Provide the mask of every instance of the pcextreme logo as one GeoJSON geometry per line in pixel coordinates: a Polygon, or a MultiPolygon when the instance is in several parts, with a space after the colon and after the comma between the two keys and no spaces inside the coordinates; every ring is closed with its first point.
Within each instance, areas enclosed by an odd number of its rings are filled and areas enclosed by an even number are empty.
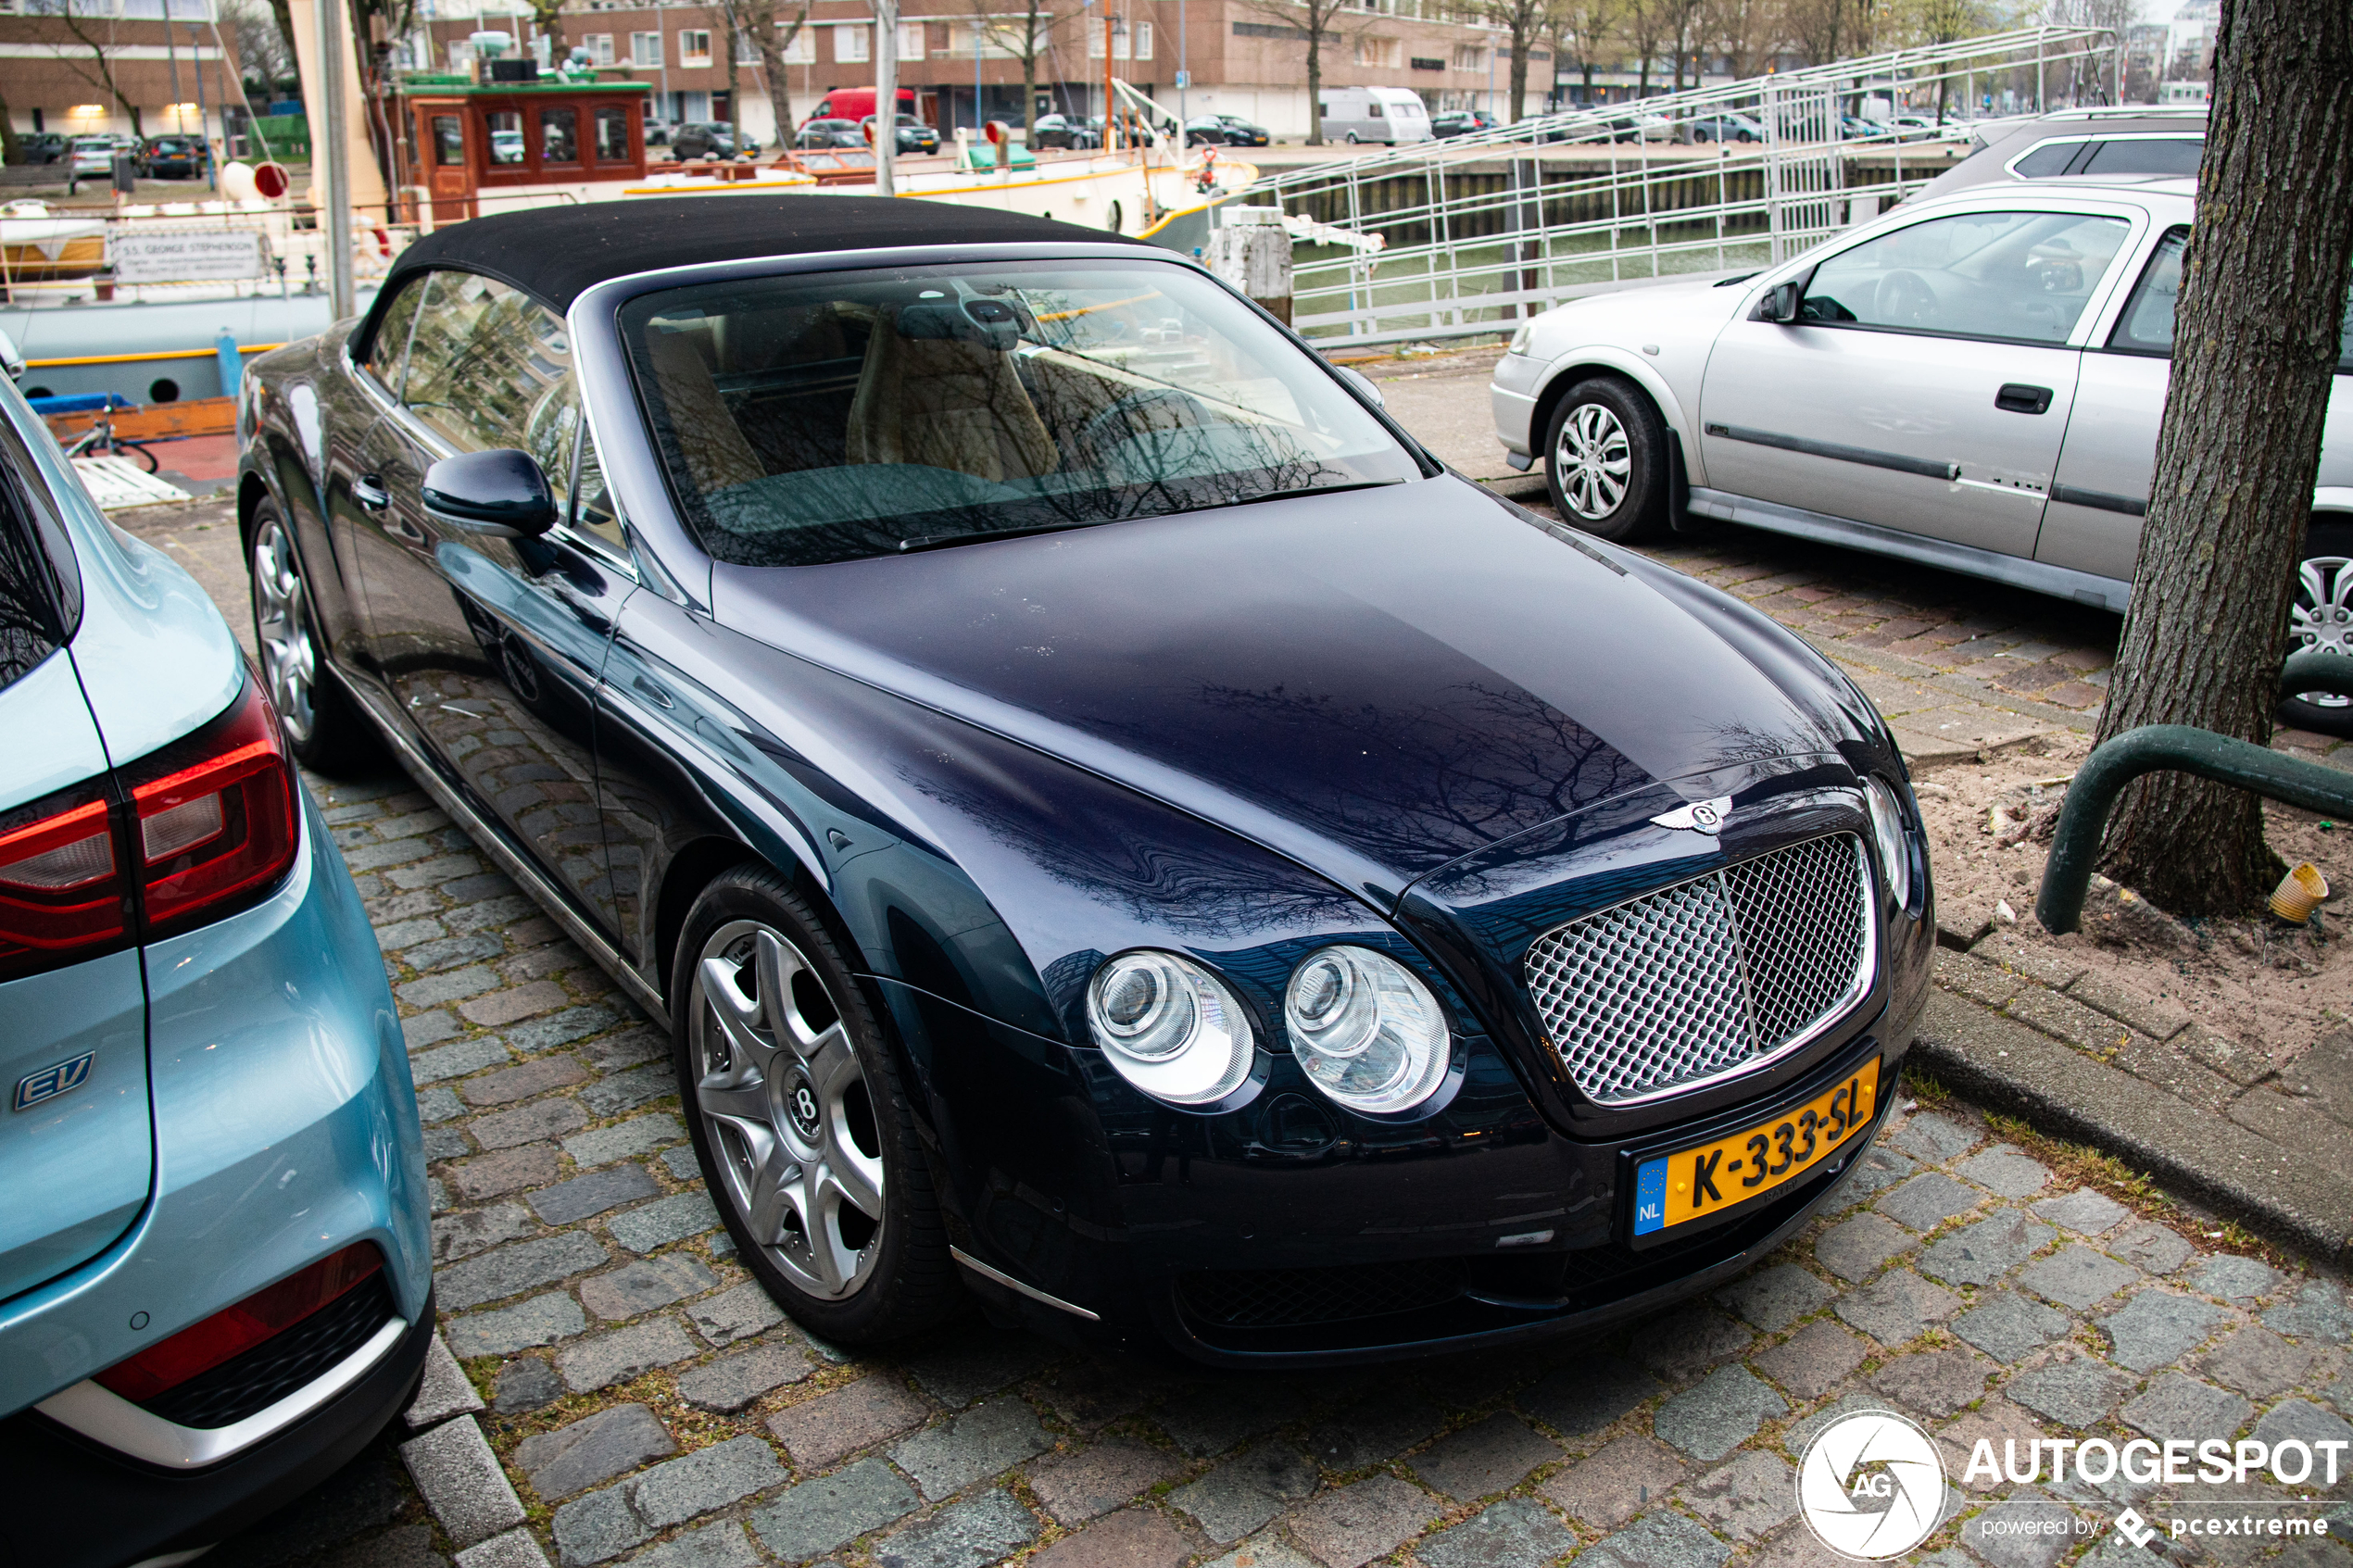
{"type": "Polygon", "coordinates": [[[1938,1451],[1927,1434],[1913,1422],[1887,1411],[1854,1411],[1821,1429],[1807,1447],[1797,1475],[1797,1501],[1809,1528],[1829,1549],[1849,1559],[1870,1562],[1895,1558],[1920,1544],[1939,1526],[1947,1493],[1938,1451]]]}

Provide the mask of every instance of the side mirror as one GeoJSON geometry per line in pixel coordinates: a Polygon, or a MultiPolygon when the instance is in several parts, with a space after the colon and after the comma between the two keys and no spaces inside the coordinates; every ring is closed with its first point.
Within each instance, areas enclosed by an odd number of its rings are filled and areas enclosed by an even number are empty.
{"type": "Polygon", "coordinates": [[[546,533],[557,521],[558,508],[541,467],[528,453],[516,449],[495,449],[463,454],[437,461],[428,468],[422,485],[422,497],[427,515],[444,525],[485,537],[535,538],[546,533]]]}
{"type": "Polygon", "coordinates": [[[1377,408],[1385,408],[1385,399],[1378,385],[1369,378],[1352,367],[1334,367],[1341,377],[1364,395],[1377,408]]]}
{"type": "Polygon", "coordinates": [[[1797,320],[1803,294],[1802,281],[1793,280],[1777,284],[1766,292],[1753,313],[1753,320],[1779,324],[1791,324],[1797,320]]]}

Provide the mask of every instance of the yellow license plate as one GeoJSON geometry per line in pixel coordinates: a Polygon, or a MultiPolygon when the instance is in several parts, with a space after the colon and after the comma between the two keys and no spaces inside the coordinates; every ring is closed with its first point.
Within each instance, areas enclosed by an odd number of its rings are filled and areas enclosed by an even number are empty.
{"type": "Polygon", "coordinates": [[[1722,1211],[1793,1181],[1830,1157],[1851,1134],[1869,1123],[1875,1107],[1880,1059],[1874,1058],[1827,1092],[1792,1110],[1718,1140],[1642,1162],[1637,1170],[1634,1236],[1642,1236],[1722,1211]]]}

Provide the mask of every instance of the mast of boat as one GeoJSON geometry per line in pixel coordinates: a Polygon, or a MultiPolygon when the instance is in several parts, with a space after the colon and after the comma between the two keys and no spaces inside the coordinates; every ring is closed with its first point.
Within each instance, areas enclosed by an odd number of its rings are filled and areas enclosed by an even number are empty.
{"type": "MultiPolygon", "coordinates": [[[[355,313],[355,302],[351,234],[351,198],[347,121],[346,117],[343,28],[344,0],[320,0],[317,5],[319,78],[324,99],[326,141],[324,167],[328,176],[325,220],[331,320],[341,320],[355,313]]],[[[321,166],[314,156],[314,194],[321,166]]]]}
{"type": "Polygon", "coordinates": [[[887,198],[895,194],[893,176],[897,132],[897,0],[871,0],[875,20],[875,126],[874,144],[875,157],[875,194],[887,198]]]}

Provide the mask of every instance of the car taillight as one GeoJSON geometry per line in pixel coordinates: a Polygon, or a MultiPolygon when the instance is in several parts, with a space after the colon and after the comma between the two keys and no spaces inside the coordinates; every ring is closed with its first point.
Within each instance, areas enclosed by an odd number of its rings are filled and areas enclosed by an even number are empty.
{"type": "Polygon", "coordinates": [[[135,917],[128,880],[120,874],[121,860],[109,802],[100,784],[93,783],[44,798],[0,816],[0,981],[97,955],[127,944],[135,917]]]}
{"type": "Polygon", "coordinates": [[[134,1404],[152,1399],[278,1335],[333,1302],[383,1268],[383,1254],[373,1242],[353,1245],[95,1374],[95,1383],[134,1404]]]}
{"type": "Polygon", "coordinates": [[[291,769],[283,754],[279,722],[258,681],[249,674],[236,701],[211,723],[118,771],[126,798],[102,778],[0,814],[0,982],[96,957],[139,939],[169,935],[233,913],[268,895],[293,861],[300,828],[291,769]]]}

